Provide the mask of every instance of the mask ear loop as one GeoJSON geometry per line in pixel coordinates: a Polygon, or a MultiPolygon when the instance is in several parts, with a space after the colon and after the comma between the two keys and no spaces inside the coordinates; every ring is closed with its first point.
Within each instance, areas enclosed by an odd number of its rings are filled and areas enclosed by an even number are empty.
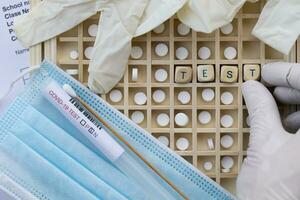
{"type": "Polygon", "coordinates": [[[30,73],[40,68],[40,65],[37,65],[33,66],[25,70],[11,82],[9,87],[5,94],[1,96],[0,97],[0,101],[4,99],[5,97],[9,95],[10,92],[13,88],[16,83],[26,75],[29,73],[30,73]]]}

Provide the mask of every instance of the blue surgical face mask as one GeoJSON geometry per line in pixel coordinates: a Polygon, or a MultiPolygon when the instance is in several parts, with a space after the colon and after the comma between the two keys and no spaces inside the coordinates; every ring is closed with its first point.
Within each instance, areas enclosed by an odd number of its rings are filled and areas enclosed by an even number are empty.
{"type": "MultiPolygon", "coordinates": [[[[81,200],[104,199],[147,199],[143,193],[143,189],[130,178],[123,173],[112,163],[53,106],[44,98],[41,91],[49,82],[54,81],[61,85],[68,84],[74,88],[78,96],[89,105],[102,118],[112,127],[116,130],[165,177],[171,182],[190,199],[204,200],[217,199],[235,199],[230,194],[200,172],[185,160],[157,141],[152,136],[136,125],[119,112],[54,65],[46,61],[41,64],[41,68],[33,73],[31,81],[20,95],[16,98],[0,121],[0,189],[17,199],[63,199],[81,200]]],[[[174,199],[182,199],[162,180],[157,180],[174,195],[174,199]]]]}

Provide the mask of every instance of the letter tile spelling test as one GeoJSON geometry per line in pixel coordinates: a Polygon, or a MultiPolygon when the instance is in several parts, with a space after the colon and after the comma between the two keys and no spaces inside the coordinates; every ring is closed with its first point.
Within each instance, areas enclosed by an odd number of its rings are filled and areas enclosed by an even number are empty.
{"type": "MultiPolygon", "coordinates": [[[[260,80],[260,67],[269,62],[280,61],[300,62],[300,54],[296,59],[295,48],[289,56],[285,56],[261,42],[250,34],[255,24],[263,7],[264,2],[258,2],[253,4],[247,2],[232,22],[210,34],[197,33],[179,22],[175,16],[149,33],[134,39],[131,55],[129,59],[127,72],[121,82],[110,92],[102,97],[154,136],[218,183],[235,194],[235,182],[243,160],[246,156],[246,151],[249,139],[249,122],[247,110],[242,98],[241,85],[246,80],[260,80]]],[[[50,41],[45,43],[44,54],[46,58],[55,62],[68,73],[87,86],[89,60],[97,31],[99,15],[92,17],[73,29],[50,41]]],[[[281,113],[286,113],[295,108],[280,106],[281,113]]],[[[300,45],[297,45],[300,52],[300,45]]]]}

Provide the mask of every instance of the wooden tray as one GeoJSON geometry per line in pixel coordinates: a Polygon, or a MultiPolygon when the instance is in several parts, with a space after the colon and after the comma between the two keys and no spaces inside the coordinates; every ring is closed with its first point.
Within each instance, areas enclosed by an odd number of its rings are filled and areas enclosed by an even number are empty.
{"type": "MultiPolygon", "coordinates": [[[[246,156],[246,151],[249,139],[249,128],[246,123],[247,110],[242,98],[241,87],[243,80],[243,64],[257,64],[264,65],[265,63],[284,60],[294,62],[296,61],[296,53],[294,49],[290,56],[284,56],[275,50],[261,42],[250,34],[258,18],[264,2],[257,3],[246,3],[233,21],[234,31],[229,35],[224,35],[218,30],[210,34],[197,33],[193,31],[187,36],[182,37],[178,35],[176,29],[180,22],[174,17],[164,23],[166,29],[161,35],[150,32],[133,40],[133,45],[141,46],[144,51],[144,57],[139,60],[129,60],[127,72],[122,80],[116,87],[123,92],[123,100],[119,103],[113,103],[109,98],[109,94],[101,96],[126,115],[130,117],[133,111],[140,110],[145,114],[145,121],[140,125],[155,137],[163,135],[168,137],[170,141],[169,147],[221,185],[235,194],[235,182],[243,160],[246,156]],[[239,73],[238,82],[232,84],[220,83],[220,66],[225,65],[238,65],[239,73]],[[210,83],[197,83],[197,68],[198,64],[213,64],[215,68],[215,81],[210,83]],[[173,82],[176,65],[187,65],[192,67],[193,73],[192,83],[180,84],[173,82]],[[185,128],[178,128],[174,122],[174,115],[179,112],[184,112],[189,116],[190,122],[185,128]],[[169,47],[169,55],[161,59],[154,54],[154,45],[160,42],[166,43],[169,47]],[[197,116],[201,110],[209,110],[213,115],[213,122],[205,126],[200,125],[197,116]],[[231,156],[234,160],[234,166],[229,173],[222,173],[220,163],[223,156],[231,156]],[[167,99],[161,104],[153,103],[152,94],[155,88],[162,88],[167,94],[167,99]],[[181,106],[175,96],[182,90],[186,90],[190,92],[192,99],[190,104],[181,106]],[[169,73],[168,80],[164,83],[157,83],[154,78],[154,71],[159,68],[165,68],[169,73]],[[139,107],[133,103],[133,94],[138,91],[144,91],[147,95],[147,104],[139,107]],[[156,116],[161,112],[169,114],[170,122],[168,128],[160,128],[156,122],[156,116]],[[201,91],[205,88],[212,88],[215,92],[215,100],[210,103],[204,103],[201,97],[201,91]],[[229,112],[235,120],[233,128],[222,128],[220,124],[220,117],[229,112]],[[177,60],[174,55],[175,49],[180,46],[187,47],[190,54],[188,60],[177,60]],[[234,95],[234,103],[230,105],[221,105],[220,100],[220,94],[224,91],[231,91],[234,95]],[[200,46],[209,46],[213,56],[208,60],[199,60],[197,53],[200,46]],[[223,55],[224,48],[228,46],[234,46],[238,51],[237,59],[231,60],[226,60],[223,55]],[[232,148],[225,149],[220,146],[220,137],[226,134],[230,135],[235,139],[232,148]],[[180,151],[175,147],[176,140],[181,137],[189,139],[190,147],[185,151],[180,151]],[[133,67],[138,68],[139,72],[139,78],[137,82],[131,81],[131,71],[133,67]],[[206,160],[214,163],[213,170],[208,173],[203,170],[203,164],[206,160]],[[213,138],[215,149],[209,150],[207,144],[207,138],[213,138]]],[[[87,27],[91,24],[98,24],[99,14],[90,18],[71,30],[60,35],[56,38],[44,43],[43,53],[44,57],[56,63],[63,69],[79,69],[79,74],[75,78],[87,86],[89,60],[84,57],[84,49],[89,46],[93,46],[95,39],[87,34],[87,27]],[[79,50],[79,60],[70,60],[69,55],[71,50],[79,50]]],[[[284,107],[280,106],[283,115],[295,109],[293,107],[284,107]]],[[[42,55],[40,51],[33,52],[38,57],[42,55]]],[[[297,60],[300,61],[300,52],[297,60]]],[[[298,44],[298,51],[300,51],[300,45],[298,44]]]]}

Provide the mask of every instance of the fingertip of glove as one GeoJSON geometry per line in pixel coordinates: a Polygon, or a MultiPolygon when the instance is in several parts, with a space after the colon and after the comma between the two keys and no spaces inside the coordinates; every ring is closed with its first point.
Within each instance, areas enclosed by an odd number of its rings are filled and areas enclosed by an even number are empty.
{"type": "Polygon", "coordinates": [[[275,67],[276,69],[278,65],[281,65],[277,62],[275,63],[268,63],[264,65],[263,66],[261,72],[262,79],[265,81],[268,81],[268,77],[270,76],[268,76],[273,68],[273,70],[275,69],[276,71],[275,67]]]}
{"type": "Polygon", "coordinates": [[[99,94],[105,94],[106,92],[102,86],[97,81],[96,82],[92,76],[89,76],[88,81],[88,86],[90,90],[94,93],[99,94]]]}
{"type": "Polygon", "coordinates": [[[253,80],[250,80],[243,83],[242,88],[242,93],[246,102],[250,103],[253,102],[261,101],[266,99],[270,99],[272,96],[266,87],[261,83],[257,81],[253,80]]]}
{"type": "Polygon", "coordinates": [[[258,82],[253,80],[251,80],[244,82],[242,85],[242,93],[245,100],[248,101],[248,99],[252,99],[253,97],[253,93],[254,95],[257,87],[258,89],[258,84],[259,84],[258,82]]]}
{"type": "Polygon", "coordinates": [[[243,93],[246,92],[251,89],[255,88],[260,87],[261,83],[257,82],[259,81],[251,80],[249,80],[247,81],[242,84],[242,91],[243,93]]]}
{"type": "Polygon", "coordinates": [[[263,66],[261,75],[263,80],[267,83],[271,85],[287,86],[287,82],[286,80],[288,73],[289,75],[290,68],[292,65],[291,63],[283,62],[276,62],[272,63],[268,63],[263,66]]]}

